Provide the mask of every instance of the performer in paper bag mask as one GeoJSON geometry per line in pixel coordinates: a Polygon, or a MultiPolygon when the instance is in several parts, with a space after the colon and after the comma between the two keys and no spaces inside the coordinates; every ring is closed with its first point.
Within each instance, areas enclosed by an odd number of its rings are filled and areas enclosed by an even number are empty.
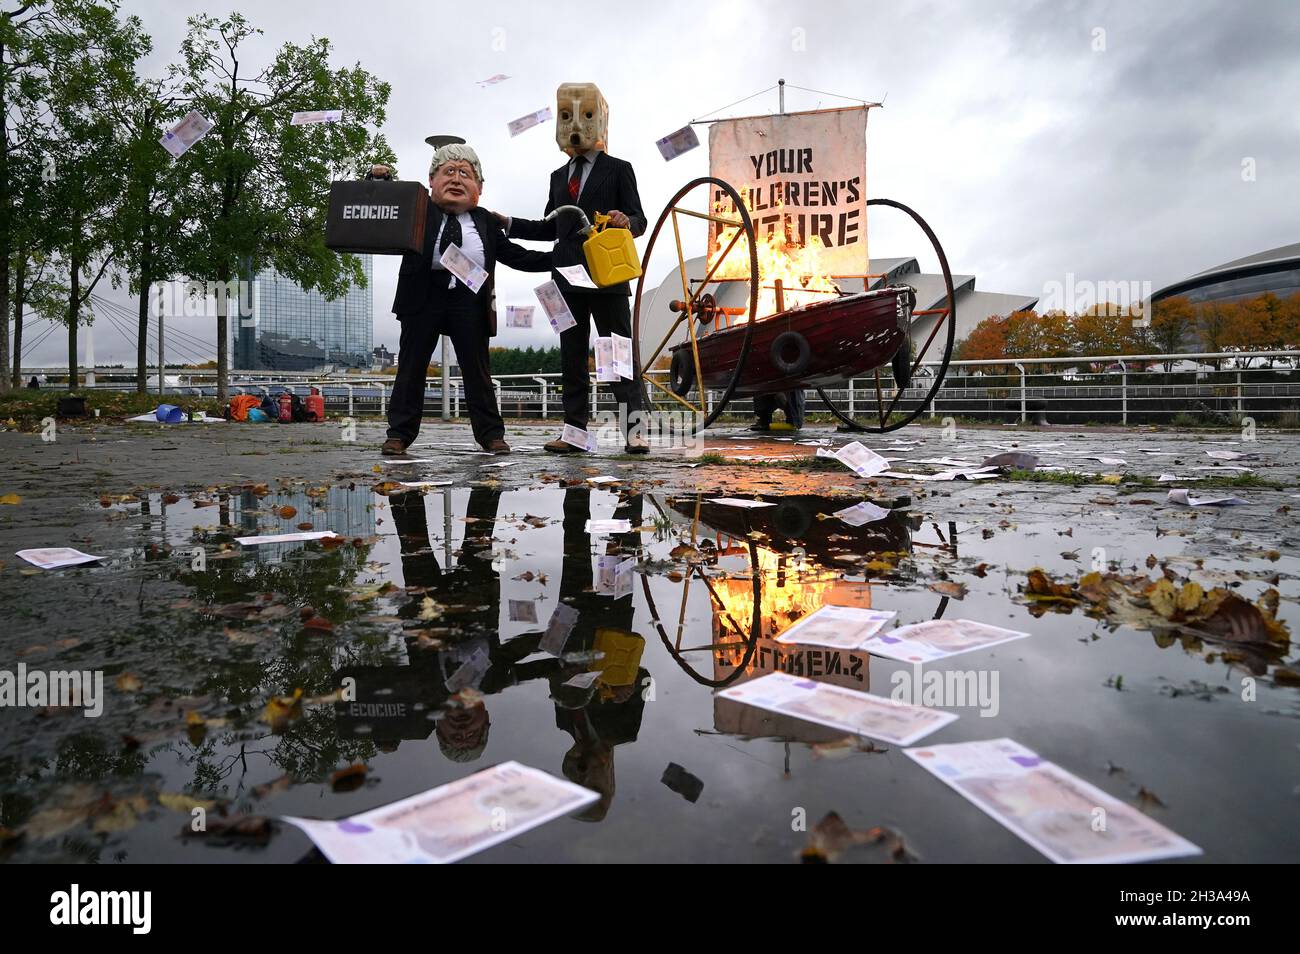
{"type": "MultiPolygon", "coordinates": [[[[597,212],[609,215],[611,227],[629,229],[635,237],[643,234],[647,226],[631,164],[607,154],[608,105],[597,87],[591,83],[564,83],[557,89],[556,142],[570,160],[551,173],[545,215],[567,205],[578,206],[593,223],[597,212]]],[[[564,422],[585,432],[589,416],[589,384],[588,359],[591,324],[594,320],[598,336],[631,336],[630,286],[627,282],[594,289],[576,288],[556,271],[553,276],[577,324],[561,333],[564,422]]],[[[511,238],[554,242],[554,266],[559,267],[585,263],[580,217],[563,213],[548,221],[499,216],[511,238]]],[[[645,397],[638,381],[623,379],[610,384],[619,406],[619,417],[624,427],[627,453],[648,452],[640,416],[645,397]]],[[[580,453],[584,449],[559,439],[546,443],[545,450],[556,453],[580,453]]]]}

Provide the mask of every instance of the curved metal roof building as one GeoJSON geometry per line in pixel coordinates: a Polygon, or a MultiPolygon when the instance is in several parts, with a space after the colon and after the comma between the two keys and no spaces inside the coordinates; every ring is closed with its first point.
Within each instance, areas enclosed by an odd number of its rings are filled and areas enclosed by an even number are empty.
{"type": "Polygon", "coordinates": [[[1234,301],[1252,298],[1268,292],[1284,298],[1300,291],[1300,242],[1261,252],[1216,266],[1164,287],[1152,295],[1152,302],[1176,296],[1184,296],[1194,303],[1214,301],[1234,301]]]}

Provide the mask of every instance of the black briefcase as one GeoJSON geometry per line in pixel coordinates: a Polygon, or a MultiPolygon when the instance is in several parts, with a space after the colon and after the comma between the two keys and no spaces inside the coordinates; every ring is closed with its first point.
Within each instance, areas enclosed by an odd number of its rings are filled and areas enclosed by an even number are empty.
{"type": "Polygon", "coordinates": [[[423,251],[429,195],[420,182],[368,178],[356,181],[338,181],[331,183],[324,245],[339,252],[381,254],[419,253],[423,251]]]}

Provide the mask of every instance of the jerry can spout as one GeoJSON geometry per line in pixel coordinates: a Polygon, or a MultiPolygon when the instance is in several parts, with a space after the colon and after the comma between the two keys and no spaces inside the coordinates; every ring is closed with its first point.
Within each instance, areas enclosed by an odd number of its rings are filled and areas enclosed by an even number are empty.
{"type": "Polygon", "coordinates": [[[593,228],[584,211],[579,207],[575,205],[564,205],[558,207],[545,217],[543,221],[549,221],[553,220],[561,214],[566,212],[577,216],[580,223],[578,234],[585,235],[590,234],[593,228]]]}

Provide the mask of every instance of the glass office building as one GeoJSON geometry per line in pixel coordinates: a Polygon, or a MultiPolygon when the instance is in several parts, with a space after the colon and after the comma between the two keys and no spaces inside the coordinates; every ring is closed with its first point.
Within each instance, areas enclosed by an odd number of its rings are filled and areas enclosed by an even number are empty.
{"type": "Polygon", "coordinates": [[[274,270],[261,271],[252,282],[252,320],[235,322],[235,366],[243,370],[316,371],[332,368],[370,368],[373,343],[372,256],[360,255],[367,287],[352,286],[338,299],[328,300],[319,292],[305,290],[274,270]]]}

